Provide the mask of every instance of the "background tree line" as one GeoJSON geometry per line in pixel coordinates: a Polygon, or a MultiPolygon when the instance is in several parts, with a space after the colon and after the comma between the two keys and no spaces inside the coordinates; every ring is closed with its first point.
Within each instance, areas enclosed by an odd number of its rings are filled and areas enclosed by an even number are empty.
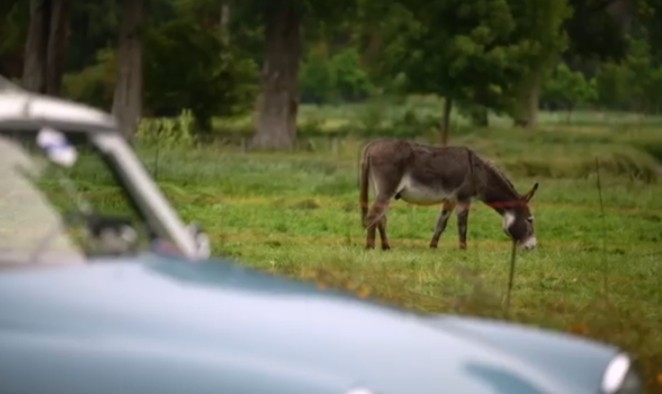
{"type": "Polygon", "coordinates": [[[439,95],[445,99],[439,114],[441,136],[445,142],[453,107],[469,115],[477,126],[487,126],[490,113],[508,115],[518,127],[535,127],[539,108],[571,112],[579,106],[657,114],[662,104],[662,49],[657,43],[662,36],[662,0],[338,0],[331,3],[306,0],[6,0],[0,6],[0,73],[15,79],[29,90],[68,97],[113,111],[130,139],[142,116],[176,116],[183,108],[192,110],[199,132],[210,132],[213,118],[254,112],[255,127],[253,148],[291,148],[296,138],[296,120],[300,103],[332,104],[370,100],[375,97],[425,93],[439,95]]]}

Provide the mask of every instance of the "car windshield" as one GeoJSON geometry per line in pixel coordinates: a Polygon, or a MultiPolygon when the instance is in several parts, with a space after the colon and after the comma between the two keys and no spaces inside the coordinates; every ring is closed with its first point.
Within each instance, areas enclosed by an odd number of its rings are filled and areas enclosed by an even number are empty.
{"type": "Polygon", "coordinates": [[[149,248],[151,233],[146,221],[142,219],[100,152],[93,148],[84,134],[67,134],[47,128],[38,132],[20,131],[12,132],[0,131],[0,182],[4,185],[0,189],[0,265],[29,264],[68,264],[83,263],[92,257],[125,255],[139,253],[149,248]]]}

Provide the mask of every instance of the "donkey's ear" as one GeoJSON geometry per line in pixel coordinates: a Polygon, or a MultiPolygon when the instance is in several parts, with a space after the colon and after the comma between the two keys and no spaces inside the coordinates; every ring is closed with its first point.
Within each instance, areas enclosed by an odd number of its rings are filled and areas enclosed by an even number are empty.
{"type": "Polygon", "coordinates": [[[538,182],[536,182],[530,191],[523,195],[523,199],[528,202],[528,200],[529,202],[537,190],[539,185],[538,182]]]}

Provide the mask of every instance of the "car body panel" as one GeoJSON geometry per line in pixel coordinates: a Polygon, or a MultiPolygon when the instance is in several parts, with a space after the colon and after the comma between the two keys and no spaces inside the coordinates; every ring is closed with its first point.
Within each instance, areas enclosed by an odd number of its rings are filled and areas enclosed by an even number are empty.
{"type": "Polygon", "coordinates": [[[433,318],[440,328],[454,332],[459,336],[467,337],[524,360],[528,363],[548,372],[556,371],[558,380],[562,381],[566,387],[573,387],[567,392],[580,392],[588,387],[600,387],[602,375],[607,365],[604,356],[609,353],[613,357],[619,352],[618,348],[599,344],[591,340],[567,334],[507,322],[464,316],[445,315],[441,317],[433,318]],[[574,356],[568,358],[569,353],[574,356]],[[576,373],[567,373],[572,370],[576,373]]]}
{"type": "Polygon", "coordinates": [[[275,382],[288,383],[268,390],[272,393],[298,392],[298,388],[329,387],[339,390],[362,384],[381,393],[435,393],[439,392],[494,393],[591,393],[586,381],[563,378],[566,373],[580,374],[581,365],[556,356],[554,365],[531,362],[538,355],[554,354],[554,346],[566,346],[565,352],[587,362],[585,374],[591,376],[590,383],[601,380],[599,372],[616,353],[614,349],[560,336],[549,342],[532,339],[529,350],[518,330],[514,336],[505,328],[477,330],[459,320],[445,322],[333,292],[321,292],[313,286],[266,275],[226,262],[191,263],[153,255],[119,263],[101,262],[90,265],[52,268],[48,267],[9,270],[0,275],[0,381],[32,393],[42,392],[39,387],[60,387],[67,392],[141,392],[140,386],[167,392],[177,386],[172,380],[193,382],[193,392],[212,392],[211,387],[219,387],[224,392],[259,393],[263,386],[241,387],[241,382],[272,377],[275,382]],[[519,343],[519,351],[508,351],[509,346],[519,343]],[[40,379],[28,377],[38,368],[40,379]],[[83,373],[93,378],[73,379],[83,373]],[[498,346],[480,336],[497,340],[498,346]],[[24,364],[23,374],[15,366],[24,364]],[[123,374],[133,379],[118,379],[123,374]]]}

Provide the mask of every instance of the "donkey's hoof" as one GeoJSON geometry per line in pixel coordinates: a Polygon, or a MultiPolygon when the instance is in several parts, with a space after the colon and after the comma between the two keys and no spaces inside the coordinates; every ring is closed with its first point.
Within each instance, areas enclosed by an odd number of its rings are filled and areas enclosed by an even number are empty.
{"type": "Polygon", "coordinates": [[[375,246],[373,245],[366,245],[365,248],[367,250],[371,250],[375,249],[375,246]]]}
{"type": "Polygon", "coordinates": [[[438,244],[434,243],[430,243],[429,246],[429,248],[433,249],[437,249],[438,248],[438,244]]]}
{"type": "Polygon", "coordinates": [[[391,249],[391,246],[387,244],[386,245],[382,245],[382,250],[386,251],[391,249]]]}
{"type": "Polygon", "coordinates": [[[462,250],[466,250],[467,248],[467,244],[465,243],[460,243],[459,245],[459,249],[462,250]]]}

